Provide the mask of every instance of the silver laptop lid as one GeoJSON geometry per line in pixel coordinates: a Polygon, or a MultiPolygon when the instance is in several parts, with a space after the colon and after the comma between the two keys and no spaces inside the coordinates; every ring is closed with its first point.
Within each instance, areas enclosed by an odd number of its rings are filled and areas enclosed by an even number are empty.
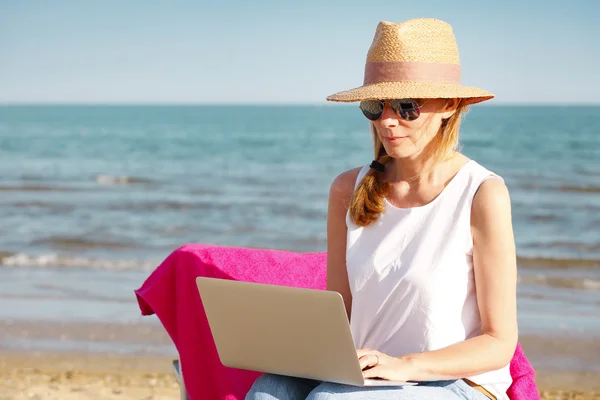
{"type": "Polygon", "coordinates": [[[226,366],[230,367],[362,386],[364,382],[341,295],[332,291],[299,288],[199,277],[197,284],[221,362],[226,366]]]}

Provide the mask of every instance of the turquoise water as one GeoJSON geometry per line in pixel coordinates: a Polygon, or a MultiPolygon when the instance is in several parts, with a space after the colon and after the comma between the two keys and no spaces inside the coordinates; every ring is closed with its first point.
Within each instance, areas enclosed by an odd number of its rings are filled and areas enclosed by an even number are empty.
{"type": "MultiPolygon", "coordinates": [[[[339,172],[371,162],[372,152],[367,123],[355,106],[325,106],[5,106],[0,108],[0,296],[13,307],[23,307],[28,318],[84,318],[66,306],[65,298],[92,302],[87,317],[99,319],[128,318],[133,308],[117,306],[144,278],[172,250],[188,242],[307,251],[325,251],[325,224],[328,186],[339,172]],[[34,306],[46,298],[45,312],[34,306]],[[40,275],[52,286],[38,282],[40,275]],[[122,278],[128,285],[113,285],[122,278]],[[79,284],[79,293],[68,291],[79,284]]],[[[511,192],[521,280],[520,291],[521,321],[529,329],[561,330],[561,326],[600,333],[600,327],[590,318],[600,310],[600,107],[528,107],[482,106],[471,110],[462,126],[463,153],[504,177],[511,192]]]]}

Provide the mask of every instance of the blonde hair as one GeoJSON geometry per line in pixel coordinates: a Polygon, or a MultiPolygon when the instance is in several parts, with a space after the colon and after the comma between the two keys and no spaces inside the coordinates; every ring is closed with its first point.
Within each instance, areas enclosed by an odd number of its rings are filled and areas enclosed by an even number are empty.
{"type": "MultiPolygon", "coordinates": [[[[381,173],[371,168],[364,177],[354,192],[351,201],[349,209],[351,220],[358,226],[365,227],[375,222],[384,209],[384,198],[389,189],[389,182],[382,179],[381,173]]],[[[428,146],[431,150],[430,156],[436,165],[458,150],[459,138],[459,129],[462,118],[469,107],[461,101],[451,117],[443,121],[438,132],[428,146]]],[[[374,143],[374,159],[384,165],[391,160],[378,136],[375,126],[371,123],[371,131],[374,143]]]]}

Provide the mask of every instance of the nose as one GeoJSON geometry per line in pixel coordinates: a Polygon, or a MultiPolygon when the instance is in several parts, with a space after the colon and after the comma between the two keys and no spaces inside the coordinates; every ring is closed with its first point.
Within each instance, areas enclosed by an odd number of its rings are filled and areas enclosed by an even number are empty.
{"type": "Polygon", "coordinates": [[[398,126],[399,122],[397,114],[393,111],[388,103],[386,103],[383,110],[382,114],[380,118],[380,122],[383,127],[390,128],[397,126],[398,126]]]}

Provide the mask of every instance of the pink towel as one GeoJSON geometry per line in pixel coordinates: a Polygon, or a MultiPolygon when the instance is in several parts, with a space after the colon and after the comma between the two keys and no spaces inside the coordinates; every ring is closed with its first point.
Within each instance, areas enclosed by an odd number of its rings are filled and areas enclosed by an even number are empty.
{"type": "MultiPolygon", "coordinates": [[[[324,289],[326,280],[326,253],[299,253],[283,251],[236,248],[194,244],[184,246],[172,252],[135,292],[143,315],[156,314],[173,341],[179,353],[186,387],[191,400],[211,399],[228,400],[242,400],[260,373],[224,367],[220,362],[194,279],[199,276],[220,278],[306,288],[324,289]]],[[[518,345],[511,366],[511,371],[514,381],[508,393],[511,400],[538,400],[539,396],[534,380],[534,370],[518,345]]]]}

